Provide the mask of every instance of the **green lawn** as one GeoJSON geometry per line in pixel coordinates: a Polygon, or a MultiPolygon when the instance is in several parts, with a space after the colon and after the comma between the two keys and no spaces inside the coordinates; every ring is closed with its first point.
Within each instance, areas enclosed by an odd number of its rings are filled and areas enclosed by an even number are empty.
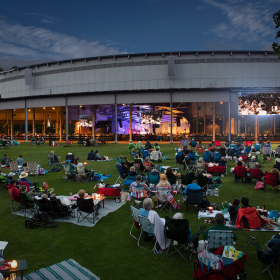
{"type": "MultiPolygon", "coordinates": [[[[128,202],[117,211],[108,215],[100,220],[93,228],[83,227],[65,223],[58,223],[58,227],[53,229],[40,227],[31,230],[24,227],[25,218],[11,214],[9,207],[9,198],[7,190],[0,189],[0,213],[1,217],[0,240],[9,242],[4,252],[5,259],[26,259],[29,267],[28,272],[45,267],[70,258],[74,259],[83,266],[90,270],[102,279],[189,279],[193,278],[193,263],[186,263],[177,253],[168,258],[164,254],[156,255],[138,247],[136,241],[129,235],[132,219],[128,202]]],[[[220,189],[219,197],[209,197],[210,202],[215,202],[220,206],[222,202],[246,196],[250,199],[250,204],[262,206],[265,202],[268,209],[279,209],[279,194],[254,190],[254,186],[243,183],[233,184],[233,175],[229,174],[221,180],[224,187],[220,189]]],[[[21,147],[13,147],[1,151],[15,160],[22,153],[24,161],[35,161],[43,167],[48,170],[47,157],[47,152],[52,150],[63,159],[68,152],[72,152],[75,156],[79,156],[81,161],[85,161],[90,148],[86,147],[79,147],[76,143],[71,147],[62,147],[34,146],[28,143],[22,143],[21,147]]],[[[114,175],[105,182],[114,183],[118,175],[115,167],[115,158],[120,155],[125,155],[131,158],[127,150],[127,144],[108,144],[110,145],[97,147],[100,155],[106,155],[114,159],[110,162],[89,162],[88,168],[94,169],[96,173],[104,173],[114,175]]],[[[56,195],[69,195],[70,191],[74,193],[83,188],[90,193],[94,192],[95,182],[83,183],[63,181],[63,172],[57,172],[30,178],[39,183],[48,182],[49,186],[55,188],[56,195]]],[[[266,267],[258,261],[252,245],[247,250],[249,257],[246,263],[247,279],[269,279],[269,275],[262,276],[261,272],[266,267]]],[[[273,233],[259,233],[244,231],[236,231],[237,239],[236,248],[241,251],[248,242],[251,235],[256,237],[258,242],[263,246],[271,237],[273,233]]],[[[175,166],[174,152],[178,144],[166,144],[161,146],[161,151],[172,160],[164,161],[164,165],[175,166]]],[[[195,232],[204,221],[197,219],[197,213],[192,208],[187,215],[185,206],[182,211],[190,222],[191,229],[195,232]]],[[[274,162],[274,158],[270,162],[265,163],[265,170],[270,171],[274,162]]],[[[167,212],[161,211],[160,216],[171,215],[167,212]]],[[[234,163],[228,162],[228,168],[232,167],[234,163]]],[[[152,248],[152,242],[144,245],[152,248]]],[[[140,233],[136,229],[135,234],[140,233]]]]}

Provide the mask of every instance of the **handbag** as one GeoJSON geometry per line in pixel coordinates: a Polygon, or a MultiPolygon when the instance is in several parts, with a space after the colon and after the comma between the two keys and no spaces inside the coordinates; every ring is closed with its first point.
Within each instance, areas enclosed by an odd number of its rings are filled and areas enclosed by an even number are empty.
{"type": "Polygon", "coordinates": [[[244,254],[240,251],[238,251],[232,246],[225,245],[224,247],[224,251],[223,252],[222,257],[227,258],[229,258],[233,260],[234,261],[235,261],[242,257],[243,255],[244,254]]]}
{"type": "Polygon", "coordinates": [[[257,181],[257,183],[255,187],[253,187],[257,190],[260,189],[264,189],[264,183],[260,181],[257,181]]]}
{"type": "Polygon", "coordinates": [[[213,253],[206,251],[203,247],[202,251],[198,252],[198,260],[201,266],[202,271],[204,266],[205,267],[207,268],[207,273],[209,273],[209,270],[210,268],[216,271],[222,270],[223,268],[223,263],[222,259],[218,256],[213,254],[213,253]]]}
{"type": "Polygon", "coordinates": [[[279,216],[279,212],[276,210],[270,210],[269,218],[273,219],[277,219],[278,221],[279,216]]]}

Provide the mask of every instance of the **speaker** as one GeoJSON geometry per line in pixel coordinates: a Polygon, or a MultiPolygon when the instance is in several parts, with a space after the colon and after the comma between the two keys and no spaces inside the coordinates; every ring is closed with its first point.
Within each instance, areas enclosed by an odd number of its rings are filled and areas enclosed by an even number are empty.
{"type": "Polygon", "coordinates": [[[174,65],[175,61],[174,56],[168,56],[168,76],[174,76],[175,74],[175,70],[174,65]]]}
{"type": "Polygon", "coordinates": [[[123,128],[122,121],[121,119],[118,120],[120,128],[123,128]]]}
{"type": "Polygon", "coordinates": [[[25,84],[28,85],[32,85],[32,74],[33,70],[28,68],[26,69],[24,69],[25,84]]]}
{"type": "Polygon", "coordinates": [[[176,119],[177,127],[180,127],[181,125],[180,118],[178,116],[176,119]]]}

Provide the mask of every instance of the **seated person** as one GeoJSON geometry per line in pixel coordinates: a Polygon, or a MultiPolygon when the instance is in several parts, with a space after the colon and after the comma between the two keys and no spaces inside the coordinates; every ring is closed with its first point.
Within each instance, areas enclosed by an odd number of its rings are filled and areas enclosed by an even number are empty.
{"type": "Polygon", "coordinates": [[[197,172],[203,172],[203,173],[205,172],[207,168],[207,164],[204,162],[202,157],[201,156],[197,162],[196,161],[196,166],[197,172]]]}
{"type": "Polygon", "coordinates": [[[75,161],[75,156],[70,152],[65,156],[65,160],[71,160],[71,163],[75,164],[76,160],[75,161]]]}
{"type": "Polygon", "coordinates": [[[16,159],[16,162],[18,166],[23,166],[23,162],[24,162],[21,154],[19,157],[19,158],[16,159]]]}
{"type": "Polygon", "coordinates": [[[274,151],[275,156],[276,155],[280,155],[280,145],[278,145],[274,151]]]}
{"type": "Polygon", "coordinates": [[[128,176],[133,177],[134,177],[138,175],[135,171],[135,167],[133,166],[131,166],[128,173],[128,176]]]}
{"type": "MultiPolygon", "coordinates": [[[[101,203],[98,199],[94,201],[94,206],[95,214],[98,215],[99,215],[99,210],[101,207],[101,203]]],[[[79,198],[86,199],[94,199],[90,196],[86,196],[85,190],[81,189],[83,190],[79,190],[78,193],[79,198]]]]}
{"type": "Polygon", "coordinates": [[[232,222],[232,225],[235,225],[238,212],[240,202],[237,198],[233,200],[231,205],[228,205],[228,209],[230,217],[230,221],[232,222]]]}
{"type": "Polygon", "coordinates": [[[189,172],[191,173],[187,173],[186,172],[185,177],[195,178],[195,173],[193,172],[189,172]]]}
{"type": "Polygon", "coordinates": [[[34,207],[34,193],[32,196],[31,193],[28,192],[27,189],[26,185],[21,185],[19,189],[19,193],[24,193],[26,197],[27,203],[28,206],[30,207],[34,207]]]}
{"type": "Polygon", "coordinates": [[[203,153],[203,158],[205,162],[210,162],[211,151],[210,153],[207,148],[206,150],[205,148],[205,151],[203,153]]]}
{"type": "Polygon", "coordinates": [[[91,171],[86,169],[85,165],[83,164],[85,163],[78,163],[77,168],[77,172],[78,174],[78,170],[79,168],[79,172],[83,172],[83,168],[86,175],[90,175],[91,171]]]}
{"type": "Polygon", "coordinates": [[[198,145],[197,143],[197,148],[202,148],[203,150],[203,145],[201,141],[199,141],[198,145]]]}
{"type": "Polygon", "coordinates": [[[89,138],[86,138],[85,142],[85,146],[90,146],[91,145],[90,140],[89,138]]]}
{"type": "Polygon", "coordinates": [[[275,168],[277,168],[280,172],[280,158],[276,158],[275,163],[276,164],[272,167],[275,168]]]}
{"type": "Polygon", "coordinates": [[[131,139],[129,142],[128,149],[129,153],[131,153],[131,152],[134,147],[133,141],[131,139]]]}
{"type": "Polygon", "coordinates": [[[168,167],[166,170],[166,177],[169,178],[176,178],[175,173],[174,175],[173,171],[171,167],[168,167]]]}
{"type": "Polygon", "coordinates": [[[233,172],[235,175],[235,179],[237,183],[238,179],[238,178],[247,177],[247,169],[242,165],[242,161],[238,160],[237,165],[234,169],[233,172]]]}
{"type": "Polygon", "coordinates": [[[175,158],[178,160],[179,159],[183,160],[185,157],[185,155],[180,148],[179,148],[175,154],[175,158]]]}
{"type": "Polygon", "coordinates": [[[88,160],[94,160],[95,154],[92,149],[90,153],[88,153],[87,161],[88,160]]]}
{"type": "Polygon", "coordinates": [[[20,196],[18,188],[16,187],[17,183],[17,181],[16,180],[12,180],[11,179],[10,184],[7,185],[8,191],[11,198],[13,192],[13,200],[17,202],[20,202],[20,196]]]}
{"type": "Polygon", "coordinates": [[[30,188],[31,187],[34,185],[36,185],[36,183],[33,184],[30,180],[27,179],[28,175],[28,173],[24,172],[22,172],[19,176],[20,181],[28,182],[30,188]]]}
{"type": "Polygon", "coordinates": [[[234,141],[232,141],[229,147],[230,149],[234,148],[232,149],[237,149],[237,146],[234,141]]]}
{"type": "Polygon", "coordinates": [[[196,148],[197,144],[197,143],[193,137],[191,143],[190,141],[190,145],[192,148],[196,148]]]}
{"type": "Polygon", "coordinates": [[[251,150],[251,145],[248,145],[245,149],[246,154],[250,154],[251,150]]]}
{"type": "Polygon", "coordinates": [[[149,157],[150,156],[150,152],[145,146],[145,149],[143,151],[143,158],[149,157]]]}
{"type": "Polygon", "coordinates": [[[147,149],[151,149],[152,147],[151,142],[150,144],[150,140],[147,140],[146,144],[145,145],[146,150],[147,149]]]}
{"type": "Polygon", "coordinates": [[[270,140],[267,140],[266,146],[270,147],[271,149],[271,144],[270,140]]]}
{"type": "Polygon", "coordinates": [[[155,165],[151,160],[149,156],[148,155],[145,159],[145,161],[149,161],[151,167],[155,167],[155,165]]]}
{"type": "Polygon", "coordinates": [[[260,169],[260,177],[264,176],[265,172],[263,170],[262,172],[261,165],[261,164],[257,162],[256,161],[254,168],[251,169],[260,169]]]}
{"type": "Polygon", "coordinates": [[[82,138],[79,138],[78,140],[78,144],[84,144],[84,142],[82,138]]]}
{"type": "Polygon", "coordinates": [[[156,254],[161,254],[165,248],[169,247],[170,243],[170,239],[165,239],[164,233],[165,223],[154,210],[152,210],[153,206],[153,202],[151,198],[146,198],[143,202],[143,206],[144,207],[139,210],[139,215],[148,218],[151,223],[155,225],[155,229],[154,232],[148,232],[147,235],[150,236],[156,236],[156,239],[159,244],[160,247],[154,250],[155,255],[156,254]]]}
{"type": "Polygon", "coordinates": [[[142,181],[142,177],[141,175],[137,175],[136,177],[136,181],[131,184],[129,190],[129,192],[137,191],[141,191],[144,190],[150,192],[150,188],[143,182],[142,181]]]}
{"type": "Polygon", "coordinates": [[[238,214],[236,220],[236,227],[241,228],[255,229],[261,227],[263,224],[268,223],[266,220],[262,219],[260,215],[256,209],[253,206],[249,205],[249,199],[245,197],[241,198],[241,202],[243,206],[238,209],[238,214]]]}
{"type": "Polygon", "coordinates": [[[100,157],[98,153],[98,150],[95,151],[94,160],[104,160],[105,158],[104,157],[100,157]]]}
{"type": "Polygon", "coordinates": [[[277,176],[277,182],[279,185],[280,177],[280,172],[277,168],[273,168],[270,172],[270,173],[278,175],[277,176]]]}
{"type": "Polygon", "coordinates": [[[195,152],[192,151],[194,150],[190,150],[189,152],[188,159],[189,160],[195,161],[195,152]]]}
{"type": "Polygon", "coordinates": [[[12,162],[12,158],[10,157],[9,157],[6,164],[6,167],[10,167],[10,163],[12,162]]]}
{"type": "Polygon", "coordinates": [[[185,156],[187,156],[189,154],[189,150],[188,147],[183,147],[183,151],[182,151],[185,156]]]}
{"type": "Polygon", "coordinates": [[[259,141],[258,141],[260,145],[264,145],[264,141],[263,143],[262,138],[259,138],[259,141]]]}
{"type": "Polygon", "coordinates": [[[160,176],[160,180],[156,187],[157,187],[161,188],[159,187],[165,188],[172,189],[172,187],[167,179],[167,176],[165,174],[161,174],[160,176]]]}
{"type": "Polygon", "coordinates": [[[7,160],[7,154],[3,154],[5,155],[1,158],[1,164],[2,166],[6,166],[8,158],[7,160]]]}
{"type": "Polygon", "coordinates": [[[57,157],[56,153],[55,155],[53,150],[52,152],[51,150],[51,154],[52,154],[54,158],[54,162],[59,162],[60,157],[57,157]]]}
{"type": "Polygon", "coordinates": [[[224,157],[221,157],[220,161],[218,162],[219,166],[226,166],[227,164],[227,163],[224,157]]]}
{"type": "Polygon", "coordinates": [[[237,161],[236,160],[236,165],[237,167],[239,160],[242,164],[242,166],[246,167],[247,166],[246,162],[244,162],[242,157],[239,157],[237,161]]]}
{"type": "Polygon", "coordinates": [[[184,191],[184,194],[187,195],[188,189],[193,190],[198,190],[202,188],[198,185],[196,180],[193,180],[192,183],[187,185],[184,191]]]}
{"type": "Polygon", "coordinates": [[[154,149],[159,149],[160,151],[160,147],[157,140],[156,142],[155,140],[155,144],[154,149]]]}
{"type": "Polygon", "coordinates": [[[69,166],[70,170],[70,173],[73,175],[77,174],[75,172],[75,167],[71,162],[71,160],[66,160],[66,164],[63,166],[69,166]]]}
{"type": "Polygon", "coordinates": [[[251,151],[251,156],[256,156],[256,149],[253,147],[251,151]]]}
{"type": "Polygon", "coordinates": [[[162,155],[160,151],[159,152],[159,148],[157,148],[151,152],[151,155],[150,155],[153,160],[160,160],[162,157],[162,155]]]}
{"type": "Polygon", "coordinates": [[[261,146],[258,141],[257,141],[254,147],[256,151],[260,151],[261,146]]]}
{"type": "Polygon", "coordinates": [[[138,152],[134,149],[136,148],[132,148],[131,153],[132,156],[134,157],[137,153],[138,152]]]}
{"type": "MultiPolygon", "coordinates": [[[[208,240],[208,233],[210,230],[221,231],[232,231],[231,227],[225,226],[225,222],[224,215],[221,213],[217,213],[215,217],[215,219],[216,225],[207,229],[208,230],[204,231],[203,238],[204,240],[208,240]]],[[[235,234],[234,235],[234,240],[235,242],[237,238],[235,234]]]]}
{"type": "Polygon", "coordinates": [[[221,155],[219,152],[214,152],[213,157],[213,161],[216,163],[218,163],[220,160],[222,156],[221,155]]]}
{"type": "Polygon", "coordinates": [[[227,150],[225,145],[223,144],[221,144],[220,152],[222,156],[222,157],[226,156],[226,152],[227,150]]]}
{"type": "Polygon", "coordinates": [[[90,140],[90,144],[91,146],[95,146],[96,144],[96,139],[92,137],[90,140]]]}
{"type": "Polygon", "coordinates": [[[226,140],[225,145],[227,147],[231,146],[230,145],[230,141],[228,140],[226,140]]]}

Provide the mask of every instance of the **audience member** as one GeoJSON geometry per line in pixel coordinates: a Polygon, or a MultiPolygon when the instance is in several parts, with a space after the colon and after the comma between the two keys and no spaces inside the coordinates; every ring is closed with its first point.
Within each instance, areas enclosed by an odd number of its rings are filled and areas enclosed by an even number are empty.
{"type": "Polygon", "coordinates": [[[186,196],[189,189],[192,190],[198,190],[202,188],[198,185],[196,180],[193,180],[192,183],[187,185],[184,191],[184,193],[186,196]]]}
{"type": "MultiPolygon", "coordinates": [[[[98,215],[99,215],[99,210],[101,207],[101,202],[97,199],[95,200],[94,201],[94,206],[95,214],[98,215]]],[[[86,199],[93,199],[92,196],[86,196],[85,190],[82,189],[78,191],[78,194],[79,198],[86,199]]]]}
{"type": "Polygon", "coordinates": [[[1,158],[1,164],[2,166],[6,166],[7,160],[7,154],[3,154],[5,155],[1,158]]]}
{"type": "Polygon", "coordinates": [[[234,169],[233,172],[235,175],[235,179],[237,183],[238,179],[238,178],[242,178],[245,177],[246,179],[247,175],[247,169],[243,166],[242,165],[242,161],[238,160],[237,165],[234,169]]]}
{"type": "Polygon", "coordinates": [[[196,161],[195,160],[195,152],[192,150],[189,151],[188,160],[196,161]]]}
{"type": "Polygon", "coordinates": [[[201,156],[197,162],[196,161],[196,166],[197,172],[203,172],[203,173],[205,172],[207,168],[207,164],[204,162],[202,157],[201,156]]]}
{"type": "Polygon", "coordinates": [[[94,160],[95,156],[95,154],[92,149],[91,152],[88,153],[87,161],[88,160],[94,160]]]}
{"type": "Polygon", "coordinates": [[[21,154],[19,157],[19,158],[16,159],[16,162],[18,166],[23,166],[23,162],[24,162],[21,154]]]}
{"type": "Polygon", "coordinates": [[[191,143],[190,141],[190,145],[192,148],[196,148],[197,144],[197,143],[193,137],[191,143]]]}
{"type": "Polygon", "coordinates": [[[10,184],[7,185],[8,190],[10,197],[13,197],[13,200],[17,202],[20,202],[20,196],[18,188],[16,187],[17,183],[17,181],[15,180],[11,180],[10,184]]]}
{"type": "Polygon", "coordinates": [[[52,152],[51,150],[51,154],[52,154],[54,158],[54,162],[59,162],[60,157],[57,157],[56,153],[55,155],[53,150],[52,152]]]}
{"type": "Polygon", "coordinates": [[[133,177],[134,177],[138,175],[135,171],[135,167],[133,166],[131,166],[128,173],[128,176],[133,177]]]}
{"type": "Polygon", "coordinates": [[[144,190],[150,192],[150,188],[143,182],[142,181],[142,177],[141,175],[137,175],[136,177],[136,181],[131,184],[129,190],[131,192],[138,191],[142,191],[144,190]]]}
{"type": "Polygon", "coordinates": [[[240,202],[237,198],[233,200],[231,206],[230,204],[229,209],[230,219],[233,225],[235,225],[238,212],[240,202]]]}
{"type": "Polygon", "coordinates": [[[151,149],[152,147],[151,142],[150,144],[150,140],[147,140],[146,144],[145,145],[146,150],[147,149],[151,149]]]}
{"type": "Polygon", "coordinates": [[[169,166],[166,170],[166,177],[169,178],[174,178],[175,177],[176,178],[175,174],[173,172],[172,168],[170,167],[169,166]]]}
{"type": "Polygon", "coordinates": [[[161,174],[160,176],[160,180],[158,184],[157,183],[157,187],[161,187],[165,188],[166,187],[170,188],[171,186],[168,180],[167,181],[167,176],[165,174],[161,174]]]}

